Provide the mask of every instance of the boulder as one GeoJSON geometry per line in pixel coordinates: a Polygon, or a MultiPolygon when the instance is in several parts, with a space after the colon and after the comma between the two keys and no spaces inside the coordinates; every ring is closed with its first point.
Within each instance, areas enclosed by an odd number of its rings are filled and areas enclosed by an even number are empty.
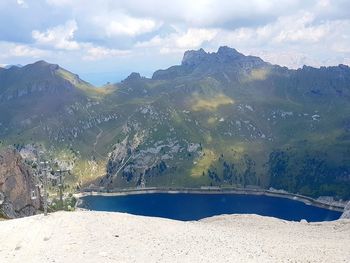
{"type": "Polygon", "coordinates": [[[12,148],[8,148],[0,152],[0,216],[7,218],[14,218],[34,215],[41,206],[41,200],[38,188],[35,185],[35,179],[32,173],[30,166],[24,163],[24,161],[18,151],[12,148]],[[31,199],[33,194],[37,199],[31,199]]]}
{"type": "Polygon", "coordinates": [[[350,219],[350,200],[345,207],[344,210],[344,211],[341,217],[339,218],[344,219],[350,219]]]}

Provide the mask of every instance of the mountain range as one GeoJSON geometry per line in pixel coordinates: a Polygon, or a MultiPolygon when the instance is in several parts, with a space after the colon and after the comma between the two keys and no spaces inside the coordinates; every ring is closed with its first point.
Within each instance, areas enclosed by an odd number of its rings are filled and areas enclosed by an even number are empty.
{"type": "Polygon", "coordinates": [[[122,82],[97,88],[57,65],[41,61],[21,67],[0,68],[0,149],[13,144],[28,161],[35,159],[38,154],[51,158],[58,166],[73,170],[67,181],[73,187],[95,186],[105,188],[158,186],[175,187],[225,186],[274,188],[315,197],[327,195],[350,200],[350,68],[345,65],[316,68],[306,66],[296,70],[270,64],[257,57],[244,55],[230,47],[220,47],[217,52],[209,53],[202,49],[195,51],[186,51],[181,64],[154,72],[152,78],[143,77],[138,73],[133,73],[122,82]]]}

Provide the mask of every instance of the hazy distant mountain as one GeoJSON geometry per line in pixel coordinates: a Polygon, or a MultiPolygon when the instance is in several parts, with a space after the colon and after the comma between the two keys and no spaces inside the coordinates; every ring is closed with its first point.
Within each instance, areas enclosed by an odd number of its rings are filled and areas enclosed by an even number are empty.
{"type": "Polygon", "coordinates": [[[174,66],[166,70],[160,70],[155,72],[152,79],[163,79],[188,76],[195,77],[211,76],[213,77],[217,76],[221,78],[223,76],[226,81],[231,81],[230,78],[234,78],[243,73],[247,73],[250,69],[266,67],[270,65],[257,57],[251,56],[245,56],[234,49],[226,47],[220,47],[217,53],[207,53],[202,49],[195,51],[186,51],[183,58],[181,66],[174,66]]]}
{"type": "Polygon", "coordinates": [[[15,67],[20,68],[23,66],[21,64],[18,64],[14,65],[6,65],[2,68],[9,69],[12,67],[15,67]]]}
{"type": "Polygon", "coordinates": [[[150,80],[135,72],[122,82],[102,88],[95,88],[75,75],[59,67],[42,61],[20,68],[0,69],[0,136],[3,146],[16,143],[23,153],[30,152],[33,147],[27,144],[43,144],[48,152],[61,164],[73,168],[74,176],[70,179],[71,183],[95,183],[105,187],[134,186],[185,186],[224,185],[272,187],[313,196],[330,195],[350,198],[350,72],[349,66],[323,67],[319,69],[305,66],[301,69],[293,70],[268,63],[257,57],[246,56],[229,47],[221,47],[216,53],[208,53],[203,50],[185,52],[181,65],[173,66],[168,69],[156,71],[150,80]]]}

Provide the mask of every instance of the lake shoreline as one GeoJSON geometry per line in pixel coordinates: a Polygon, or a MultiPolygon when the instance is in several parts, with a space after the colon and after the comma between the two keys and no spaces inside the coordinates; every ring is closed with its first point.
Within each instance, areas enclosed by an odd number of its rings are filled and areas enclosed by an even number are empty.
{"type": "Polygon", "coordinates": [[[73,195],[78,199],[76,203],[76,208],[81,208],[79,207],[82,203],[81,197],[94,195],[95,196],[120,196],[140,194],[165,193],[170,194],[184,193],[193,194],[232,194],[255,195],[262,195],[289,199],[297,201],[302,202],[307,205],[311,205],[317,207],[340,212],[343,212],[347,202],[337,202],[337,204],[331,204],[326,202],[302,195],[289,193],[284,191],[275,190],[259,189],[237,188],[212,187],[190,188],[182,188],[152,187],[147,188],[131,188],[115,189],[108,192],[104,189],[86,189],[73,195]]]}

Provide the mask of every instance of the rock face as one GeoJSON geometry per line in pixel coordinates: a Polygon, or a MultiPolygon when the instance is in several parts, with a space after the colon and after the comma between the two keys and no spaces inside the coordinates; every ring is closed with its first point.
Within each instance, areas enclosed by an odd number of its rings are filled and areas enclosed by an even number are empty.
{"type": "Polygon", "coordinates": [[[245,61],[254,59],[259,62],[263,63],[263,61],[256,57],[246,56],[240,53],[236,49],[223,46],[225,47],[220,47],[216,53],[208,53],[201,49],[197,51],[193,50],[187,51],[185,53],[182,61],[182,65],[191,66],[197,66],[204,63],[210,64],[223,63],[234,63],[240,60],[245,61]]]}
{"type": "Polygon", "coordinates": [[[262,68],[271,66],[258,57],[252,56],[246,56],[240,53],[235,49],[224,46],[219,48],[217,52],[209,53],[205,52],[203,49],[186,51],[184,54],[182,62],[180,66],[174,66],[164,70],[159,70],[154,73],[152,79],[174,79],[178,77],[190,76],[194,77],[213,76],[217,74],[221,74],[224,72],[227,76],[239,73],[245,73],[249,72],[253,69],[262,68]]]}
{"type": "Polygon", "coordinates": [[[0,152],[0,216],[8,218],[14,218],[27,216],[36,214],[36,212],[40,207],[40,196],[37,187],[35,187],[34,178],[28,166],[26,165],[18,152],[11,148],[9,148],[0,152]],[[36,199],[31,199],[32,191],[35,193],[36,199]]]}
{"type": "Polygon", "coordinates": [[[123,81],[137,81],[142,79],[141,75],[139,74],[141,73],[133,72],[123,81]]]}
{"type": "Polygon", "coordinates": [[[350,219],[350,200],[344,209],[344,211],[341,217],[339,218],[344,219],[350,219]]]}

